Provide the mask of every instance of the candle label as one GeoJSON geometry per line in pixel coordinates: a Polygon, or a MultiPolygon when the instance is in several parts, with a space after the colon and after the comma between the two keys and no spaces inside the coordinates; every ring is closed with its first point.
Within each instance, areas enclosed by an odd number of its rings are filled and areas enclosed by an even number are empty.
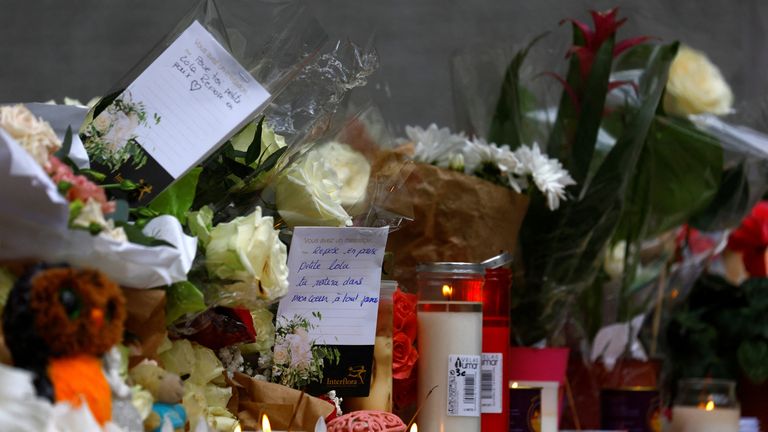
{"type": "Polygon", "coordinates": [[[372,373],[374,346],[378,313],[382,265],[389,227],[375,228],[352,227],[347,228],[313,227],[295,227],[288,259],[289,275],[289,291],[280,301],[278,309],[278,324],[297,316],[305,318],[312,324],[309,334],[316,344],[334,347],[340,352],[339,364],[326,361],[323,367],[323,379],[321,383],[309,387],[308,392],[319,393],[334,390],[341,396],[368,396],[372,373]]]}
{"type": "Polygon", "coordinates": [[[112,101],[83,129],[82,138],[93,168],[109,174],[109,182],[132,181],[140,187],[124,197],[134,204],[146,203],[210,154],[243,125],[271,96],[199,22],[195,21],[142,72],[124,91],[111,95],[112,101]]]}
{"type": "Polygon", "coordinates": [[[447,389],[447,414],[450,416],[459,416],[480,417],[480,390],[478,380],[480,378],[481,364],[481,356],[467,355],[449,355],[448,375],[447,380],[448,384],[447,389]]]}
{"type": "Polygon", "coordinates": [[[622,429],[631,432],[661,432],[661,402],[658,390],[646,389],[603,389],[600,396],[601,406],[601,427],[605,429],[622,429]]]}
{"type": "Polygon", "coordinates": [[[481,402],[481,413],[502,413],[502,385],[503,363],[503,353],[482,353],[481,376],[480,384],[481,402]]]}
{"type": "Polygon", "coordinates": [[[541,402],[542,388],[509,388],[509,432],[541,432],[541,402]]]}

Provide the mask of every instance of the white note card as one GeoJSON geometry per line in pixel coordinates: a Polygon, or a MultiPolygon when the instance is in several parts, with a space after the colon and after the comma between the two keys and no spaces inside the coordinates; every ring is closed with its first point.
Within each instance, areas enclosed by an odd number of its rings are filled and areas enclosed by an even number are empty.
{"type": "Polygon", "coordinates": [[[137,142],[145,152],[174,178],[178,178],[212,152],[242,126],[270,96],[269,92],[249,74],[227,50],[196,20],[119,96],[118,102],[105,111],[94,121],[104,143],[104,149],[98,149],[114,159],[129,158],[119,149],[137,142]]]}
{"type": "Polygon", "coordinates": [[[389,227],[375,228],[351,227],[347,228],[312,227],[297,227],[294,231],[288,259],[289,273],[289,292],[279,303],[278,316],[290,320],[296,315],[308,318],[315,327],[309,332],[319,345],[374,345],[382,267],[389,227]]]}

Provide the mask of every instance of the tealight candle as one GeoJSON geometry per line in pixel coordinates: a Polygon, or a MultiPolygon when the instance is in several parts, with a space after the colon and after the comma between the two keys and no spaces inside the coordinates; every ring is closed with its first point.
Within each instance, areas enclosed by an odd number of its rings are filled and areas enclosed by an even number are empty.
{"type": "Polygon", "coordinates": [[[671,432],[739,432],[740,410],[735,395],[735,383],[726,380],[696,379],[680,380],[678,395],[672,410],[672,417],[671,432]]]}

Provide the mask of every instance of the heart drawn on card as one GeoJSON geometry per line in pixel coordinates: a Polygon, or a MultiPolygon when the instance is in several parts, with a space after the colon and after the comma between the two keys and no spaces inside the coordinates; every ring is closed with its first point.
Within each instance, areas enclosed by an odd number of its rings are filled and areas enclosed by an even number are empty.
{"type": "Polygon", "coordinates": [[[190,91],[193,91],[201,89],[201,84],[196,80],[192,80],[191,83],[190,87],[190,91]]]}

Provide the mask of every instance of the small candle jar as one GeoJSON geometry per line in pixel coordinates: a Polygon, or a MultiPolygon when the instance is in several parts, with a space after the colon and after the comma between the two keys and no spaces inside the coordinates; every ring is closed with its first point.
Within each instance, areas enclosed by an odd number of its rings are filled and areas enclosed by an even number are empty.
{"type": "Polygon", "coordinates": [[[396,281],[382,279],[381,283],[374,350],[374,358],[370,391],[368,397],[344,397],[345,411],[357,411],[368,410],[388,412],[392,412],[392,399],[393,379],[392,375],[393,345],[393,295],[398,285],[396,281]]]}
{"type": "Polygon", "coordinates": [[[740,408],[735,393],[735,382],[727,380],[705,379],[686,379],[678,382],[678,393],[675,399],[672,412],[672,432],[739,432],[740,408]]]}
{"type": "Polygon", "coordinates": [[[477,432],[481,431],[480,412],[480,386],[483,319],[482,308],[483,267],[479,264],[461,263],[430,263],[417,267],[418,295],[417,311],[418,325],[418,400],[422,405],[418,421],[420,432],[460,431],[467,432],[477,432]]]}
{"type": "Polygon", "coordinates": [[[509,406],[508,399],[509,395],[506,389],[509,379],[509,374],[510,318],[509,298],[510,294],[512,273],[509,269],[502,267],[486,269],[483,290],[483,320],[481,394],[481,420],[482,430],[493,431],[506,429],[509,424],[509,406]]]}

